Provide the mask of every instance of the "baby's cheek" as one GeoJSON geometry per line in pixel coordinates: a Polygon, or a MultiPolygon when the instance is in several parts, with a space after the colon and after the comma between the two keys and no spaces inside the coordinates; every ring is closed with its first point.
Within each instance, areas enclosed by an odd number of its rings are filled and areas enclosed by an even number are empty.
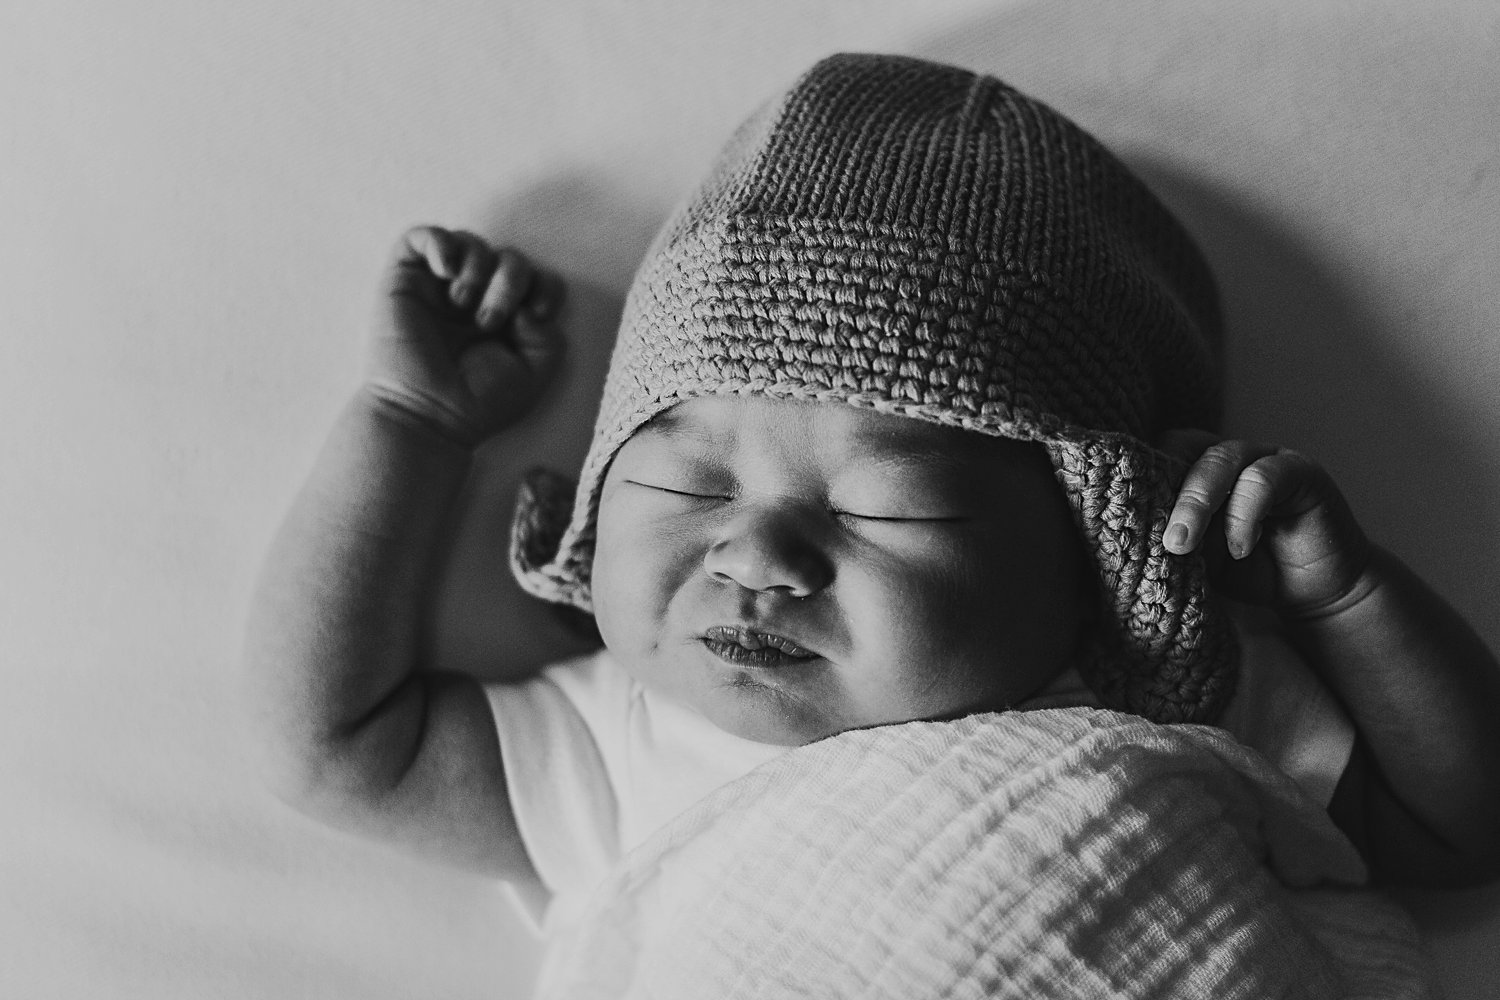
{"type": "Polygon", "coordinates": [[[950,547],[938,561],[925,563],[914,577],[914,586],[906,596],[902,645],[915,653],[926,653],[932,684],[943,687],[957,703],[967,698],[1003,702],[1028,691],[1054,672],[1052,663],[1061,640],[1053,635],[1058,619],[1056,602],[1068,599],[1050,586],[1045,574],[1030,573],[1028,561],[1016,561],[1014,554],[979,537],[950,547]]]}
{"type": "Polygon", "coordinates": [[[960,540],[934,536],[901,552],[886,551],[885,558],[863,561],[857,572],[847,573],[840,589],[840,598],[859,637],[868,650],[890,660],[894,669],[907,676],[917,666],[945,658],[954,649],[966,645],[983,605],[975,592],[980,583],[960,540]]]}
{"type": "Polygon", "coordinates": [[[932,532],[902,554],[899,565],[886,572],[895,576],[894,587],[904,604],[915,605],[910,611],[919,611],[926,628],[950,635],[957,628],[972,624],[970,617],[974,609],[982,604],[994,556],[984,536],[950,529],[932,532]]]}
{"type": "Polygon", "coordinates": [[[639,589],[630,587],[628,582],[632,576],[632,568],[642,559],[628,520],[614,505],[601,505],[597,526],[591,585],[595,618],[607,646],[618,648],[630,644],[627,624],[638,617],[632,606],[644,596],[639,589]]]}
{"type": "Polygon", "coordinates": [[[692,534],[671,520],[627,502],[600,506],[593,571],[593,596],[596,616],[603,638],[611,648],[655,642],[651,635],[666,620],[673,597],[691,576],[702,557],[694,557],[692,534]]]}

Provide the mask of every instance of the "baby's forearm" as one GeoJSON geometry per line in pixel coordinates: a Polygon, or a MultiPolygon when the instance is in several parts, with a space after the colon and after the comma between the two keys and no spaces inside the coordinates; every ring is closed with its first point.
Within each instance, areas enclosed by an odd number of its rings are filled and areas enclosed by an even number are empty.
{"type": "Polygon", "coordinates": [[[1378,773],[1366,798],[1373,860],[1390,874],[1407,874],[1425,881],[1471,880],[1500,874],[1500,727],[1494,724],[1500,708],[1500,669],[1489,650],[1464,619],[1393,555],[1377,550],[1362,587],[1332,612],[1292,623],[1292,633],[1352,714],[1378,773]]]}
{"type": "Polygon", "coordinates": [[[444,523],[462,487],[470,462],[469,449],[454,444],[365,389],[346,406],[272,545],[253,604],[246,654],[249,696],[260,743],[266,750],[271,778],[291,797],[321,783],[366,784],[373,790],[398,778],[420,741],[425,693],[417,668],[423,592],[435,565],[444,523]]]}

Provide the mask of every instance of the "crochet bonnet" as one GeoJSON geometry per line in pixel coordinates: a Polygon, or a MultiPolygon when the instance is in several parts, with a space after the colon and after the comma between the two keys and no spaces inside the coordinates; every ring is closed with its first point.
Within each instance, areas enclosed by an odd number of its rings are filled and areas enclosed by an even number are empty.
{"type": "Polygon", "coordinates": [[[907,57],[839,55],[821,61],[738,128],[702,186],[672,215],[648,252],[629,293],[591,445],[577,487],[552,475],[534,475],[522,491],[512,538],[511,563],[523,587],[542,598],[590,611],[590,574],[600,487],[614,454],[637,428],[681,400],[704,395],[745,393],[858,406],[1045,446],[1100,575],[1104,619],[1078,669],[1104,705],[1164,722],[1207,722],[1217,717],[1233,688],[1237,655],[1232,630],[1206,594],[1202,560],[1168,555],[1161,541],[1179,465],[1146,444],[1167,427],[1216,425],[1220,396],[1213,354],[1219,322],[1212,276],[1190,238],[1143,184],[1093,138],[1051,109],[991,77],[907,57]]]}

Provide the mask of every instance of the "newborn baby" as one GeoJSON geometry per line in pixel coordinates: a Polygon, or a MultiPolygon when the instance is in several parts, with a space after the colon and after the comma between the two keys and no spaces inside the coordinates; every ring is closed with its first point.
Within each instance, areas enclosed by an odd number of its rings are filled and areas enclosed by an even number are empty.
{"type": "Polygon", "coordinates": [[[587,933],[590,893],[617,876],[641,845],[707,828],[703,811],[821,754],[977,720],[1006,734],[983,758],[995,765],[1038,718],[1063,719],[1059,745],[1107,729],[1117,750],[1162,739],[1163,753],[1237,761],[1200,772],[1232,791],[1246,774],[1277,803],[1301,794],[1253,759],[1178,731],[1232,713],[1240,643],[1210,579],[1225,593],[1272,609],[1359,732],[1334,766],[1327,810],[1378,876],[1440,883],[1493,877],[1500,834],[1500,671],[1470,628],[1396,559],[1369,542],[1323,469],[1292,450],[1217,437],[1216,300],[1207,266],[1179,224],[1119,161],[1058,113],[991,78],[903,57],[837,56],[820,62],[737,130],[708,179],[669,221],[640,269],[629,298],[589,454],[576,487],[541,476],[522,500],[512,555],[523,586],[592,615],[605,649],[523,683],[484,686],[417,660],[424,587],[475,446],[515,425],[558,365],[560,283],[517,251],[434,226],[414,229],[397,245],[366,381],[346,411],[272,550],[253,613],[247,668],[272,780],[287,798],[329,822],[507,879],[587,933]]]}

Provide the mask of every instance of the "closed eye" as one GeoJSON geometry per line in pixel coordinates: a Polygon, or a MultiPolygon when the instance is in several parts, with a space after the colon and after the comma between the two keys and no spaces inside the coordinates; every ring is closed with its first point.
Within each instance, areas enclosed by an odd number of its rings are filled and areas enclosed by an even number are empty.
{"type": "Polygon", "coordinates": [[[654,491],[692,499],[709,500],[727,500],[732,498],[725,495],[671,488],[655,484],[632,480],[625,480],[626,483],[654,491]]]}
{"type": "Polygon", "coordinates": [[[836,517],[851,518],[861,521],[883,523],[910,523],[919,524],[942,523],[956,523],[969,520],[969,518],[960,516],[894,516],[867,514],[835,509],[830,512],[836,517]]]}

